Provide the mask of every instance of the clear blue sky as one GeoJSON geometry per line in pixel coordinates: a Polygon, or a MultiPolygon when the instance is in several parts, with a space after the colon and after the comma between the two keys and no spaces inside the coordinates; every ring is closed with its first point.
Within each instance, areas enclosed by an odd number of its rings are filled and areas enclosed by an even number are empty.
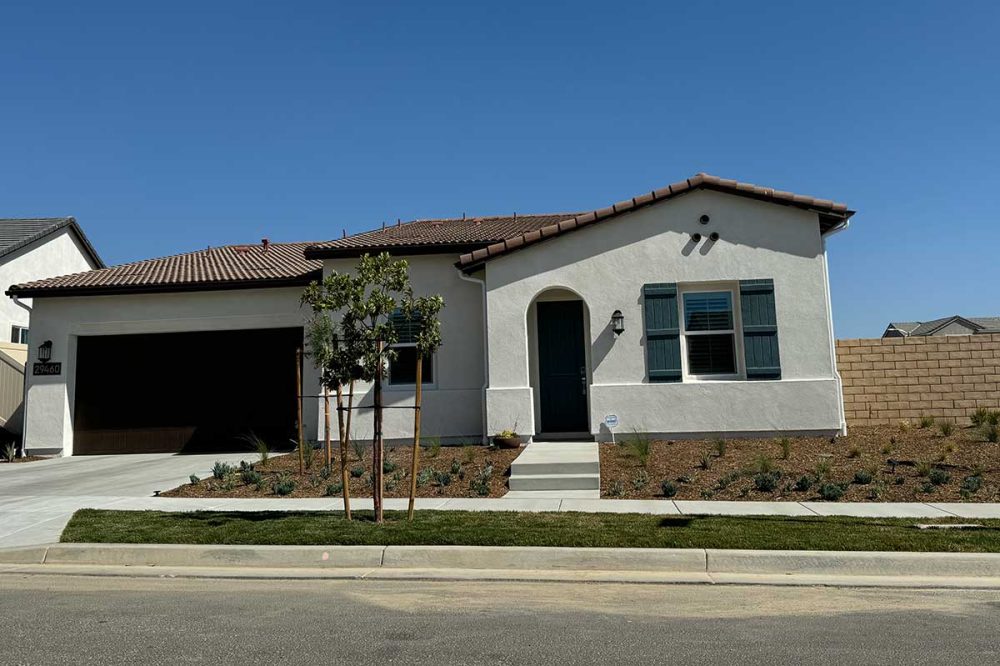
{"type": "Polygon", "coordinates": [[[1000,314],[998,198],[1000,191],[1000,2],[667,3],[499,2],[201,2],[194,3],[82,2],[6,3],[0,16],[0,216],[76,216],[109,264],[235,242],[327,239],[399,218],[593,209],[702,171],[845,202],[859,211],[850,230],[829,242],[836,326],[839,337],[876,336],[888,320],[1000,314]]]}

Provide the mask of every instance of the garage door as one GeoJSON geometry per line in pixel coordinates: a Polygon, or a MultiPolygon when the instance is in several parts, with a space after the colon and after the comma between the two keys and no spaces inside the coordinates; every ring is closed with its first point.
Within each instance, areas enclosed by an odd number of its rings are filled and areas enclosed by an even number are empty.
{"type": "Polygon", "coordinates": [[[296,434],[297,400],[295,365],[296,350],[302,343],[302,328],[108,336],[80,336],[78,344],[74,421],[74,455],[90,454],[246,450],[247,444],[238,438],[252,431],[274,444],[283,445],[296,434]]]}

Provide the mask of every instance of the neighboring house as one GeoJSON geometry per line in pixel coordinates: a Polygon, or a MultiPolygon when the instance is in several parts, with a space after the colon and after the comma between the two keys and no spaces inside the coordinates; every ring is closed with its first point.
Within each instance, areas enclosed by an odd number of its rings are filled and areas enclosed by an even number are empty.
{"type": "MultiPolygon", "coordinates": [[[[34,299],[32,356],[45,344],[60,372],[29,377],[26,440],[29,451],[80,453],[179,449],[248,429],[286,437],[295,429],[295,351],[302,343],[301,288],[327,272],[352,270],[361,254],[385,251],[407,259],[415,292],[443,294],[442,347],[424,367],[423,433],[450,441],[476,441],[507,427],[531,438],[610,437],[604,417],[617,415],[620,435],[636,431],[666,438],[787,432],[834,434],[844,429],[844,414],[835,359],[825,239],[846,226],[853,212],[843,204],[701,175],[593,212],[419,220],[328,242],[224,247],[20,285],[8,293],[34,299]]],[[[393,407],[413,404],[412,354],[402,341],[401,361],[390,367],[384,401],[393,407]]],[[[412,411],[392,408],[386,413],[385,438],[402,441],[411,434],[412,411]]],[[[319,399],[306,401],[304,421],[308,438],[322,437],[319,399]]],[[[354,420],[357,438],[371,437],[371,410],[362,409],[354,420]]],[[[317,374],[306,360],[302,390],[312,397],[319,393],[317,374]]],[[[363,406],[370,405],[370,386],[358,386],[363,406]]]]}
{"type": "MultiPolygon", "coordinates": [[[[104,264],[74,219],[75,218],[0,219],[0,286],[5,290],[16,284],[81,271],[104,268],[104,264]]],[[[16,432],[20,430],[20,408],[23,397],[23,374],[28,351],[30,310],[32,306],[32,299],[15,299],[0,301],[0,427],[16,432]]]]}
{"type": "Polygon", "coordinates": [[[925,322],[890,322],[882,336],[883,338],[921,336],[966,335],[988,333],[1000,333],[1000,317],[963,317],[956,315],[925,322]]]}

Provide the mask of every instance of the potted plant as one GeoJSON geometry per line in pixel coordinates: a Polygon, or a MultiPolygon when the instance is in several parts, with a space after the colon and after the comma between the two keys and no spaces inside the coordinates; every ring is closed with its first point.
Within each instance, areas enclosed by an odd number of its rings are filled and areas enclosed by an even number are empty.
{"type": "Polygon", "coordinates": [[[494,445],[500,448],[518,448],[521,444],[521,439],[514,429],[505,429],[494,435],[493,440],[494,445]]]}

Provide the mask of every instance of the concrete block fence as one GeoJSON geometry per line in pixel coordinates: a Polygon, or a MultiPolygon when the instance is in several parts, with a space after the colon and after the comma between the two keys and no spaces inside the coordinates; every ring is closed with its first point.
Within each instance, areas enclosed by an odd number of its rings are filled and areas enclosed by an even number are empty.
{"type": "Polygon", "coordinates": [[[959,424],[966,424],[977,407],[1000,409],[1000,333],[980,335],[838,340],[836,344],[837,364],[842,378],[847,425],[874,425],[895,423],[904,419],[914,420],[923,415],[952,419],[959,424]]]}

